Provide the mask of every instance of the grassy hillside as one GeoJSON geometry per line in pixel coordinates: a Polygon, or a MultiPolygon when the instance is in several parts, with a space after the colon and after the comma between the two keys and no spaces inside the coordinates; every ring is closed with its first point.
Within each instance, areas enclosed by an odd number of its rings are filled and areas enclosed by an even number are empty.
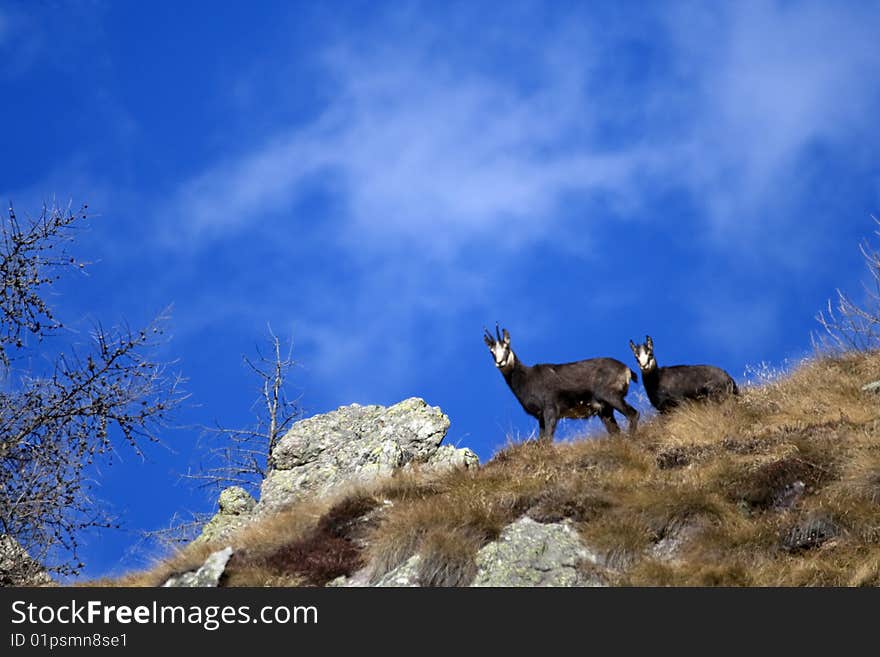
{"type": "MultiPolygon", "coordinates": [[[[244,531],[232,543],[238,549],[227,569],[226,585],[320,585],[372,562],[381,574],[416,552],[422,554],[421,580],[428,585],[464,585],[474,576],[474,553],[523,513],[543,522],[571,518],[587,544],[606,560],[601,575],[610,585],[880,585],[880,394],[860,391],[863,383],[880,378],[880,353],[811,361],[772,383],[744,389],[740,398],[717,405],[693,405],[643,424],[635,437],[604,437],[545,446],[532,442],[507,447],[476,472],[455,472],[432,480],[417,474],[397,477],[370,489],[352,490],[332,500],[299,505],[244,531]]],[[[213,547],[188,548],[149,571],[102,583],[110,585],[156,585],[172,572],[197,566],[213,547]]]]}

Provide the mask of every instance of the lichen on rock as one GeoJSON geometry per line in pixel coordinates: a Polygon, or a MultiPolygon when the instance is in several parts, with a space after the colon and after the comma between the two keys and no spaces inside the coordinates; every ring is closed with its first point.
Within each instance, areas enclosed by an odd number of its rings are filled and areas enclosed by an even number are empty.
{"type": "Polygon", "coordinates": [[[263,514],[309,496],[323,496],[344,485],[368,482],[394,473],[397,469],[415,465],[431,472],[456,467],[475,467],[479,461],[472,451],[441,444],[450,425],[449,419],[439,408],[430,406],[424,400],[413,397],[389,407],[375,405],[365,406],[354,404],[296,422],[272,452],[273,469],[263,483],[256,513],[263,514]]]}
{"type": "Polygon", "coordinates": [[[497,540],[484,546],[477,554],[476,559],[478,570],[472,585],[478,587],[559,587],[594,586],[602,584],[596,577],[590,575],[582,566],[586,564],[594,566],[599,563],[598,557],[585,546],[571,524],[567,521],[543,524],[525,516],[506,527],[497,540]]]}
{"type": "Polygon", "coordinates": [[[201,567],[196,570],[185,572],[171,577],[161,586],[166,587],[181,587],[206,588],[217,587],[233,551],[232,547],[227,547],[209,555],[201,567]]]}
{"type": "Polygon", "coordinates": [[[250,522],[256,501],[247,491],[237,485],[224,489],[220,494],[218,503],[219,511],[204,526],[200,535],[194,542],[206,542],[222,540],[227,538],[250,522]]]}

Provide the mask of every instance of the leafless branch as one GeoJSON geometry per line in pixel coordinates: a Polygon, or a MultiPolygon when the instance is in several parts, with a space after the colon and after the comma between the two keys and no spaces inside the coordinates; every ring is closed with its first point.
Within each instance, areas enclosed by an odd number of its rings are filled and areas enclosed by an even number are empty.
{"type": "Polygon", "coordinates": [[[211,517],[211,513],[190,513],[185,516],[177,513],[169,521],[167,527],[141,532],[140,547],[145,549],[148,554],[155,554],[157,550],[161,552],[167,552],[191,542],[200,535],[203,527],[211,517]]]}
{"type": "MultiPolygon", "coordinates": [[[[184,400],[180,378],[168,373],[167,365],[153,360],[149,353],[162,338],[166,316],[165,312],[143,330],[123,327],[108,330],[96,324],[87,346],[70,349],[55,356],[47,373],[28,371],[10,376],[0,394],[0,534],[12,536],[31,556],[63,574],[75,574],[82,566],[77,557],[78,537],[86,529],[117,526],[115,521],[93,497],[92,465],[111,458],[118,443],[125,443],[141,455],[144,443],[158,441],[158,433],[169,413],[184,400]]],[[[44,207],[38,219],[21,222],[11,207],[0,231],[0,366],[10,374],[13,354],[33,355],[26,336],[36,336],[40,340],[62,326],[47,303],[44,294],[66,268],[83,266],[64,252],[64,245],[72,239],[74,227],[86,214],[44,207]]]]}
{"type": "Polygon", "coordinates": [[[252,407],[255,417],[254,424],[249,427],[237,429],[229,429],[218,424],[213,427],[205,427],[203,432],[204,450],[202,463],[183,476],[197,482],[200,486],[220,489],[232,485],[237,485],[254,490],[274,467],[271,456],[273,450],[299,414],[298,400],[291,398],[288,388],[288,374],[296,364],[292,356],[292,340],[283,349],[281,341],[269,327],[270,354],[266,355],[257,347],[257,358],[243,357],[244,365],[253,372],[259,381],[259,394],[252,407]]]}
{"type": "MultiPolygon", "coordinates": [[[[876,349],[880,344],[880,253],[867,238],[859,246],[871,280],[863,284],[864,301],[858,302],[838,288],[835,300],[829,299],[826,308],[818,313],[816,317],[822,332],[813,335],[814,348],[823,351],[866,351],[876,349]]],[[[873,216],[874,223],[880,226],[880,220],[873,216]]],[[[875,230],[875,235],[880,236],[880,230],[875,230]]]]}

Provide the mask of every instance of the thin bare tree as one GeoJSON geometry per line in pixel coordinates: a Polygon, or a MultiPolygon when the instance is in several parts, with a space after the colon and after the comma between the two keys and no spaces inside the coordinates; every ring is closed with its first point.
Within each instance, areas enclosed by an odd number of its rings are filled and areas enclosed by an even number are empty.
{"type": "Polygon", "coordinates": [[[204,427],[204,456],[199,467],[188,472],[185,477],[199,482],[200,486],[219,489],[236,484],[255,493],[262,481],[274,467],[271,453],[299,414],[298,400],[291,396],[289,388],[289,373],[296,364],[292,356],[293,342],[289,339],[283,349],[282,341],[268,327],[270,351],[268,355],[257,345],[257,359],[243,356],[244,365],[250,369],[259,381],[259,394],[252,407],[255,417],[254,423],[250,427],[231,429],[217,423],[214,427],[204,427]]]}
{"type": "Polygon", "coordinates": [[[140,456],[144,443],[159,441],[159,431],[168,415],[185,397],[178,377],[151,357],[152,347],[162,340],[167,313],[162,313],[144,329],[94,327],[86,342],[52,355],[44,338],[58,335],[62,325],[47,302],[47,294],[66,270],[85,266],[65,252],[85,217],[85,205],[79,213],[45,205],[37,218],[20,221],[12,207],[0,222],[0,371],[3,377],[0,392],[0,535],[11,537],[37,560],[59,574],[76,574],[82,567],[77,551],[80,535],[86,530],[117,525],[94,496],[95,465],[111,458],[118,445],[125,443],[140,456]],[[41,363],[49,364],[40,371],[34,369],[41,363]]]}
{"type": "Polygon", "coordinates": [[[146,556],[148,561],[154,560],[158,554],[167,554],[195,540],[202,532],[205,525],[214,515],[210,512],[175,512],[165,526],[156,529],[139,531],[139,540],[129,549],[129,554],[136,558],[142,559],[146,556]]]}
{"type": "MultiPolygon", "coordinates": [[[[859,247],[870,276],[869,280],[863,283],[864,299],[861,303],[839,289],[836,290],[836,299],[828,299],[827,308],[818,313],[816,318],[822,329],[820,333],[812,335],[814,346],[820,351],[865,351],[880,348],[880,251],[866,238],[859,247]]],[[[880,221],[872,215],[874,223],[880,227],[880,221]]],[[[875,229],[874,236],[880,236],[880,229],[875,229]]]]}

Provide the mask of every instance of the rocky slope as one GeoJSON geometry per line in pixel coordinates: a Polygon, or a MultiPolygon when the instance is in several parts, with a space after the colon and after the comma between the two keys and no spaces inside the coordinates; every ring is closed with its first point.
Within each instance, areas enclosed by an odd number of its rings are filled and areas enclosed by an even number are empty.
{"type": "MultiPolygon", "coordinates": [[[[524,515],[506,527],[495,541],[490,542],[477,551],[474,561],[475,573],[470,587],[550,587],[601,586],[605,581],[583,568],[585,564],[597,564],[600,558],[587,548],[570,522],[539,523],[524,515]]],[[[350,577],[342,576],[328,583],[328,586],[361,586],[416,587],[421,585],[423,564],[421,555],[417,553],[398,566],[373,580],[370,566],[354,573],[350,577]]]]}
{"type": "Polygon", "coordinates": [[[741,396],[722,404],[689,405],[667,416],[646,420],[635,436],[598,437],[546,446],[530,442],[505,448],[481,467],[471,452],[442,446],[449,419],[420,400],[407,400],[389,408],[351,406],[298,423],[276,449],[277,473],[265,481],[259,503],[239,490],[224,491],[219,515],[207,525],[201,539],[153,570],[110,583],[160,585],[175,575],[174,583],[204,582],[203,562],[226,563],[222,573],[211,576],[220,585],[325,586],[842,585],[880,585],[880,394],[862,386],[880,374],[880,353],[806,362],[789,376],[745,388],[741,396]]]}

